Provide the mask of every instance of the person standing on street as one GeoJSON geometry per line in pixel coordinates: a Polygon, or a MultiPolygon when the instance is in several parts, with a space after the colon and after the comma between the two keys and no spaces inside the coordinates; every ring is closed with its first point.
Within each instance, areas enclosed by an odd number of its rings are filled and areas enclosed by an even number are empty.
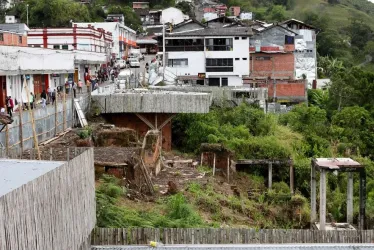
{"type": "Polygon", "coordinates": [[[34,93],[30,92],[29,100],[30,98],[29,102],[30,101],[29,105],[30,103],[30,108],[33,109],[34,107],[34,99],[35,99],[33,94],[34,93]]]}
{"type": "Polygon", "coordinates": [[[48,86],[47,93],[47,104],[51,103],[52,99],[52,89],[49,87],[48,86]]]}
{"type": "Polygon", "coordinates": [[[83,83],[79,78],[78,85],[78,93],[81,94],[82,93],[82,89],[83,83]]]}
{"type": "Polygon", "coordinates": [[[11,117],[12,117],[13,110],[14,106],[14,103],[10,95],[8,98],[7,96],[6,102],[8,115],[11,117]]]}
{"type": "Polygon", "coordinates": [[[77,84],[76,82],[73,82],[73,86],[72,86],[74,98],[76,98],[76,94],[77,84]]]}
{"type": "Polygon", "coordinates": [[[45,90],[43,90],[41,94],[42,106],[42,108],[45,108],[46,107],[47,95],[45,90]]]}
{"type": "Polygon", "coordinates": [[[52,93],[51,100],[52,98],[52,105],[53,105],[56,99],[56,94],[57,90],[55,88],[52,93]]]}

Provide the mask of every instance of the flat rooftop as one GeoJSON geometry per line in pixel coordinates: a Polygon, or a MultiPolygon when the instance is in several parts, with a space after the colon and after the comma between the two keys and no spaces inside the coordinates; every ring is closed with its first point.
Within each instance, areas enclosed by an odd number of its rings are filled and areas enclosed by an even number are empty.
{"type": "Polygon", "coordinates": [[[312,160],[314,161],[313,162],[316,167],[331,170],[338,170],[346,168],[363,168],[364,166],[359,163],[358,162],[353,160],[350,158],[316,158],[312,160]]]}
{"type": "Polygon", "coordinates": [[[100,89],[92,93],[92,99],[97,102],[102,114],[103,113],[168,113],[172,114],[183,113],[208,113],[212,102],[211,93],[175,91],[150,89],[116,89],[112,87],[100,89]]]}
{"type": "Polygon", "coordinates": [[[36,161],[13,159],[0,159],[0,197],[5,195],[35,179],[45,174],[50,171],[55,169],[64,164],[66,162],[48,161],[36,161]]]}

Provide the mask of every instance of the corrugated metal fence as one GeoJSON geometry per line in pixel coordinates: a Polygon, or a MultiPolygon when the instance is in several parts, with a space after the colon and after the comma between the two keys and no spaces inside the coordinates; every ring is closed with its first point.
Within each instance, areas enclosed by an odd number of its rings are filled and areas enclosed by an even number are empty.
{"type": "Polygon", "coordinates": [[[151,241],[161,242],[164,244],[275,244],[298,243],[374,243],[374,230],[356,231],[328,231],[306,230],[293,230],[271,229],[260,230],[250,229],[219,229],[213,228],[193,229],[175,228],[177,229],[167,228],[163,229],[151,228],[97,228],[92,232],[91,245],[142,245],[147,244],[151,241]]]}
{"type": "MultiPolygon", "coordinates": [[[[62,101],[58,102],[57,105],[49,105],[45,108],[38,108],[33,110],[36,133],[38,138],[39,143],[47,140],[53,137],[57,134],[72,126],[72,124],[77,122],[76,118],[73,119],[72,100],[67,98],[65,106],[62,101]]],[[[23,151],[34,147],[31,117],[29,111],[22,111],[22,119],[20,119],[20,114],[15,112],[13,116],[14,122],[3,129],[3,130],[0,134],[0,148],[10,151],[19,150],[21,147],[21,140],[23,143],[23,151]]],[[[87,113],[88,109],[89,98],[87,95],[79,97],[79,102],[83,112],[87,113]]]]}

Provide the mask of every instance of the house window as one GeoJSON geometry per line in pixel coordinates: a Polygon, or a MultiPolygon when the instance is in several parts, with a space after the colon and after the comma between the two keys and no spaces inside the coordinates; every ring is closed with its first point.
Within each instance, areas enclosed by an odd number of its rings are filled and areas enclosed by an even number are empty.
{"type": "Polygon", "coordinates": [[[62,50],[68,50],[68,45],[62,45],[62,50]]]}
{"type": "Polygon", "coordinates": [[[40,48],[42,46],[40,45],[35,45],[32,47],[40,48]]]}
{"type": "Polygon", "coordinates": [[[262,57],[256,57],[256,60],[261,60],[259,61],[266,60],[271,60],[271,57],[269,56],[264,56],[262,57]]]}
{"type": "Polygon", "coordinates": [[[60,45],[53,45],[53,49],[60,49],[60,45]]]}
{"type": "Polygon", "coordinates": [[[231,58],[219,58],[215,59],[206,59],[206,72],[233,72],[233,59],[231,58]]]}
{"type": "Polygon", "coordinates": [[[242,60],[247,60],[247,58],[242,58],[242,60]]]}
{"type": "Polygon", "coordinates": [[[236,61],[240,60],[240,58],[235,58],[235,62],[236,61]]]}
{"type": "Polygon", "coordinates": [[[209,51],[232,51],[233,49],[233,39],[231,38],[218,38],[216,39],[205,39],[206,45],[206,50],[209,51]]]}
{"type": "Polygon", "coordinates": [[[248,38],[246,37],[242,37],[242,40],[246,40],[248,38]]]}
{"type": "Polygon", "coordinates": [[[219,88],[220,84],[220,78],[209,78],[208,81],[209,86],[218,86],[219,88]]]}
{"type": "Polygon", "coordinates": [[[292,36],[287,36],[286,34],[285,39],[285,44],[292,44],[290,45],[294,44],[294,37],[292,36]]]}
{"type": "Polygon", "coordinates": [[[181,51],[204,51],[204,40],[202,39],[169,39],[165,40],[165,48],[166,52],[181,51]]]}
{"type": "Polygon", "coordinates": [[[221,86],[228,86],[228,78],[221,78],[221,86]]]}
{"type": "Polygon", "coordinates": [[[22,36],[19,36],[19,44],[22,44],[22,36]]]}
{"type": "Polygon", "coordinates": [[[188,65],[188,59],[169,59],[168,62],[168,66],[171,67],[187,67],[188,65]]]}
{"type": "Polygon", "coordinates": [[[235,37],[235,40],[239,40],[239,37],[235,37]]]}
{"type": "Polygon", "coordinates": [[[4,41],[4,37],[3,33],[0,33],[0,41],[4,41]]]}

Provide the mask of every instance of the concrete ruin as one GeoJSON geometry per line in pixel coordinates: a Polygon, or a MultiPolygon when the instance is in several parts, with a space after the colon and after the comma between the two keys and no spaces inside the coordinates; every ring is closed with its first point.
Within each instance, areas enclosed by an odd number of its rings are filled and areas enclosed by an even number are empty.
{"type": "Polygon", "coordinates": [[[356,230],[352,225],[353,223],[353,173],[357,171],[360,175],[360,198],[359,211],[358,226],[360,230],[364,230],[365,220],[366,192],[366,176],[365,167],[359,163],[349,158],[318,158],[312,159],[311,168],[311,227],[320,230],[356,230]],[[348,176],[347,187],[347,223],[326,223],[326,199],[327,177],[327,172],[332,172],[337,175],[340,172],[346,172],[348,176]],[[316,171],[320,171],[320,193],[319,200],[320,198],[319,213],[319,224],[317,221],[317,200],[316,189],[317,178],[316,171]]]}
{"type": "Polygon", "coordinates": [[[212,102],[210,93],[192,92],[172,91],[149,89],[117,89],[113,86],[104,89],[100,88],[92,93],[92,98],[97,108],[106,120],[118,127],[126,127],[135,130],[142,138],[150,130],[159,130],[163,149],[171,151],[171,120],[176,114],[185,113],[208,113],[212,102]]]}

